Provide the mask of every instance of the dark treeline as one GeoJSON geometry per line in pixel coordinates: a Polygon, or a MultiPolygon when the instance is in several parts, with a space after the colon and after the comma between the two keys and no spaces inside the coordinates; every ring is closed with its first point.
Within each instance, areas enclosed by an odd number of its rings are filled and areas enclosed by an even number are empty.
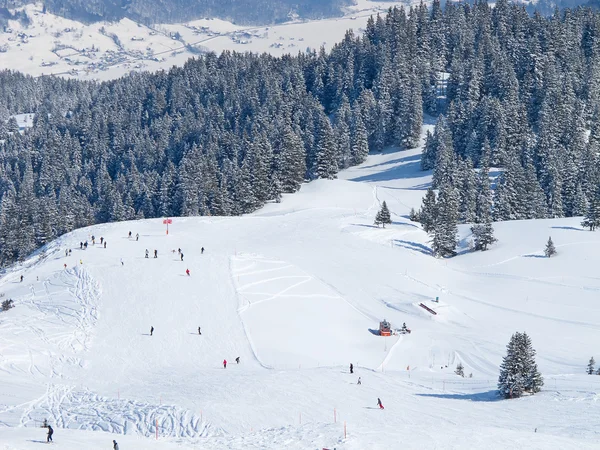
{"type": "MultiPolygon", "coordinates": [[[[188,0],[43,0],[44,10],[67,18],[87,23],[102,21],[117,21],[125,17],[147,24],[184,22],[205,17],[216,17],[242,24],[264,24],[277,23],[290,20],[290,14],[295,14],[308,19],[341,15],[341,8],[350,4],[349,0],[188,0]]],[[[34,2],[33,0],[0,0],[0,8],[12,8],[34,2]]],[[[0,9],[0,22],[3,16],[0,9]]]]}
{"type": "MultiPolygon", "coordinates": [[[[174,215],[240,214],[251,211],[287,192],[294,192],[305,179],[333,178],[339,169],[362,162],[369,151],[392,145],[408,148],[418,143],[424,112],[436,116],[443,113],[423,152],[423,169],[432,169],[441,202],[429,195],[431,205],[444,204],[428,211],[451,235],[457,222],[487,222],[491,213],[497,220],[581,214],[598,194],[598,129],[600,16],[588,9],[566,10],[549,18],[528,15],[524,8],[500,0],[493,9],[486,4],[448,4],[443,11],[437,1],[430,8],[392,9],[387,16],[370,20],[361,39],[348,32],[344,40],[331,51],[276,58],[266,55],[210,54],[167,72],[135,74],[115,81],[98,84],[48,78],[35,79],[10,72],[0,73],[0,191],[0,257],[3,264],[21,257],[56,236],[77,227],[100,222],[174,215]],[[14,120],[5,121],[11,114],[36,111],[35,126],[23,134],[16,133],[14,120]],[[493,202],[487,178],[475,172],[473,168],[504,167],[493,202]],[[450,73],[444,103],[436,96],[441,72],[450,73]]],[[[445,248],[448,235],[437,238],[439,246],[445,248]]]]}

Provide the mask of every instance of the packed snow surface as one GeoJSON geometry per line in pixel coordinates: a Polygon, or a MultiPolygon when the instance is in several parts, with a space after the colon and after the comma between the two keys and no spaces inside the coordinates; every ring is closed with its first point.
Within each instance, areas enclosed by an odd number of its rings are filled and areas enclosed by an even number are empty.
{"type": "Polygon", "coordinates": [[[372,154],[363,165],[341,172],[338,180],[319,180],[302,186],[301,191],[245,217],[174,218],[167,235],[162,219],[105,224],[72,231],[1,275],[0,294],[15,301],[15,308],[0,314],[0,450],[35,450],[45,440],[44,419],[54,426],[54,443],[67,450],[109,448],[115,438],[122,449],[310,449],[473,448],[574,449],[597,448],[600,431],[600,376],[585,375],[585,367],[592,354],[600,359],[598,340],[600,333],[600,234],[582,230],[578,218],[497,223],[495,227],[499,241],[486,252],[470,252],[469,226],[462,226],[460,254],[451,260],[431,257],[429,239],[419,225],[406,219],[411,207],[418,207],[432,175],[419,170],[420,149],[372,154]],[[530,334],[546,384],[539,394],[514,400],[499,400],[495,391],[499,368],[509,337],[517,330],[530,334]],[[386,319],[397,329],[405,322],[413,333],[388,337],[377,336],[379,322],[386,319]],[[392,212],[393,224],[384,229],[372,225],[376,213],[384,199],[392,212]],[[559,255],[543,258],[543,247],[551,235],[559,255]],[[458,361],[464,365],[467,378],[453,374],[458,361]],[[418,304],[422,303],[438,313],[434,316],[418,304]],[[380,397],[386,409],[376,408],[380,397]]]}

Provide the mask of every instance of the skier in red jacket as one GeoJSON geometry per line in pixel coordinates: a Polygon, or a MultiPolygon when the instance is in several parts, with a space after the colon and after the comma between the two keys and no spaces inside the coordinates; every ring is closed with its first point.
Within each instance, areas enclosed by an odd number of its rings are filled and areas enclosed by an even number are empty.
{"type": "Polygon", "coordinates": [[[226,370],[227,363],[226,359],[224,359],[223,364],[223,366],[226,370]]]}

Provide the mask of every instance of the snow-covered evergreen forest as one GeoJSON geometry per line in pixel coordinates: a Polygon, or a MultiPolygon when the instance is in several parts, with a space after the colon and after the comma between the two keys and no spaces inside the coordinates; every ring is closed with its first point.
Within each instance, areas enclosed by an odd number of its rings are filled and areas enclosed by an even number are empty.
{"type": "Polygon", "coordinates": [[[234,53],[208,54],[167,72],[137,74],[102,84],[45,77],[36,79],[7,71],[0,73],[0,263],[6,264],[22,257],[60,234],[92,223],[176,215],[234,215],[253,211],[284,193],[297,191],[304,179],[333,178],[338,170],[362,162],[368,153],[392,145],[408,148],[417,145],[424,113],[440,118],[433,134],[428,137],[422,161],[423,169],[434,169],[434,186],[447,185],[440,193],[460,205],[457,221],[476,222],[478,186],[483,186],[474,168],[495,166],[502,168],[493,199],[494,220],[582,215],[600,197],[599,184],[600,15],[588,9],[564,10],[548,18],[528,15],[524,8],[500,0],[493,9],[486,2],[423,6],[390,10],[388,15],[370,20],[362,38],[350,32],[332,51],[281,57],[234,53]],[[21,135],[10,115],[35,111],[35,125],[21,135]],[[449,74],[444,99],[438,97],[441,74],[449,74]]]}

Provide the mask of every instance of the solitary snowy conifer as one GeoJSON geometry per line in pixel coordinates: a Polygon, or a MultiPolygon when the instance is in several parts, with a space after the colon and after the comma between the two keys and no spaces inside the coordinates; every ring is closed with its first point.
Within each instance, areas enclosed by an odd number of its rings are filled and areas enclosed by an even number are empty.
{"type": "Polygon", "coordinates": [[[592,356],[589,361],[587,368],[587,373],[591,376],[594,372],[595,361],[593,356],[592,356]]]}
{"type": "Polygon", "coordinates": [[[456,368],[455,373],[456,374],[462,377],[464,377],[464,367],[461,362],[459,362],[456,368]]]}
{"type": "Polygon", "coordinates": [[[382,204],[380,211],[377,213],[374,224],[378,226],[380,225],[378,224],[382,224],[385,229],[385,224],[391,224],[392,222],[390,213],[385,201],[382,204]]]}
{"type": "Polygon", "coordinates": [[[507,354],[504,358],[500,368],[501,370],[498,382],[498,389],[501,395],[506,398],[517,398],[526,392],[533,394],[540,391],[543,384],[543,379],[539,371],[535,362],[535,351],[532,347],[531,340],[527,334],[516,332],[511,338],[507,347],[507,354]]]}
{"type": "Polygon", "coordinates": [[[546,245],[545,252],[546,257],[550,257],[556,254],[557,254],[554,244],[551,238],[550,236],[546,245]]]}

